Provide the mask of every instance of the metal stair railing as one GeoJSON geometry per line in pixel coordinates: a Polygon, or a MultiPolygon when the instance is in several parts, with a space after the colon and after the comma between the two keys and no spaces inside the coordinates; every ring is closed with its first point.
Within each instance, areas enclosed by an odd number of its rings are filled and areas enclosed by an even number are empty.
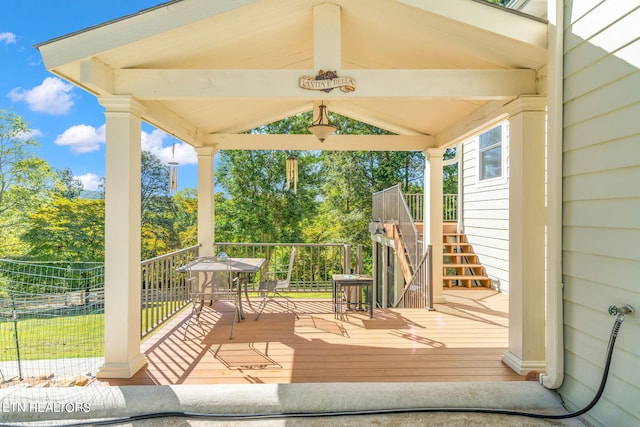
{"type": "Polygon", "coordinates": [[[373,218],[386,222],[396,222],[401,238],[406,249],[406,254],[409,260],[411,268],[415,272],[418,264],[420,255],[418,249],[419,235],[405,198],[401,190],[400,184],[396,185],[373,194],[372,200],[373,204],[372,210],[373,218]]]}
{"type": "Polygon", "coordinates": [[[401,294],[394,304],[394,308],[425,308],[428,310],[433,310],[433,290],[432,267],[432,247],[428,244],[427,250],[424,254],[410,282],[405,285],[401,294]]]}

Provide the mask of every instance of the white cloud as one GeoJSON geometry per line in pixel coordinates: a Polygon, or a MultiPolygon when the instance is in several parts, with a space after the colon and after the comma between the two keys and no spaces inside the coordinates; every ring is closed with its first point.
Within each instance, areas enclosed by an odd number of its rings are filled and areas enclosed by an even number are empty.
{"type": "Polygon", "coordinates": [[[77,179],[81,181],[85,190],[97,190],[101,182],[101,177],[98,176],[92,173],[87,173],[73,178],[77,179]]]}
{"type": "Polygon", "coordinates": [[[66,146],[70,147],[71,152],[75,154],[89,153],[100,149],[100,144],[105,142],[105,124],[96,129],[92,126],[86,125],[76,125],[69,128],[56,137],[55,144],[61,146],[66,146]]]}
{"type": "MultiPolygon", "coordinates": [[[[141,131],[141,150],[150,152],[159,158],[163,164],[167,164],[172,161],[176,161],[181,165],[188,165],[197,164],[197,155],[193,147],[178,140],[168,140],[169,135],[161,130],[155,129],[150,133],[141,131]],[[170,145],[164,146],[165,143],[172,144],[175,141],[175,148],[170,145]]],[[[89,125],[76,125],[69,128],[56,138],[55,144],[61,146],[68,146],[73,154],[78,154],[89,153],[100,149],[100,144],[106,143],[105,134],[105,124],[96,129],[89,125]]]]}
{"type": "Polygon", "coordinates": [[[175,140],[175,147],[172,149],[173,141],[168,141],[169,146],[163,146],[165,139],[170,136],[161,130],[155,129],[150,133],[142,132],[141,139],[141,150],[150,152],[159,158],[165,164],[171,161],[177,162],[181,165],[197,164],[197,155],[193,147],[185,143],[175,140]]]}
{"type": "Polygon", "coordinates": [[[28,104],[31,111],[43,112],[54,115],[60,115],[65,114],[70,110],[73,105],[73,98],[72,93],[73,85],[68,84],[56,77],[46,77],[41,85],[37,86],[32,89],[14,88],[9,92],[8,97],[14,102],[24,101],[28,104]]]}
{"type": "Polygon", "coordinates": [[[11,44],[15,44],[16,42],[16,36],[14,33],[8,32],[1,32],[0,35],[0,43],[11,44]]]}

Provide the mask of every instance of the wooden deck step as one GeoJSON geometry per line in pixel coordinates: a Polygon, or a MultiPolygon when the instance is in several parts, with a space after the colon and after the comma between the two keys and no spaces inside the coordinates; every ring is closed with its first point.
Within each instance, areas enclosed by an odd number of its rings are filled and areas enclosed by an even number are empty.
{"type": "Polygon", "coordinates": [[[488,276],[472,275],[468,276],[456,275],[450,276],[443,276],[443,285],[447,288],[454,288],[458,287],[465,288],[476,288],[483,289],[491,287],[491,280],[488,276]]]}
{"type": "Polygon", "coordinates": [[[476,254],[472,253],[448,252],[444,252],[443,255],[444,259],[447,264],[462,264],[462,257],[466,257],[468,262],[474,264],[478,262],[478,257],[476,254]],[[446,262],[447,258],[448,257],[450,262],[446,262]]]}
{"type": "Polygon", "coordinates": [[[443,286],[446,288],[490,288],[492,283],[491,279],[487,276],[484,267],[480,264],[478,256],[474,253],[472,244],[467,241],[467,237],[464,233],[452,232],[449,230],[444,230],[443,237],[443,286]]]}
{"type": "Polygon", "coordinates": [[[482,265],[480,264],[475,263],[473,264],[467,264],[460,263],[456,264],[443,264],[443,268],[453,268],[464,267],[471,268],[482,267],[482,265]]]}
{"type": "Polygon", "coordinates": [[[443,267],[443,275],[446,276],[467,276],[471,275],[478,276],[486,276],[483,266],[479,264],[444,264],[443,267]]]}
{"type": "Polygon", "coordinates": [[[470,244],[466,244],[462,243],[464,244],[443,244],[443,255],[444,253],[465,254],[474,254],[474,253],[470,244]]]}

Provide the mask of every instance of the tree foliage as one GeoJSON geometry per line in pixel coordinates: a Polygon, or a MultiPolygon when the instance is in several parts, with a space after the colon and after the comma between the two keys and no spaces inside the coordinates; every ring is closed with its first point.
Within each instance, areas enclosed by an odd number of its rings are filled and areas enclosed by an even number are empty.
{"type": "Polygon", "coordinates": [[[317,208],[317,174],[313,169],[316,156],[312,153],[298,153],[298,180],[300,181],[295,195],[291,189],[286,190],[285,173],[285,158],[296,153],[281,151],[255,151],[235,150],[221,152],[218,181],[224,190],[224,194],[216,198],[216,240],[221,241],[290,242],[299,242],[301,234],[301,222],[306,215],[314,215],[317,208]]]}
{"type": "Polygon", "coordinates": [[[82,182],[78,179],[73,177],[73,174],[70,168],[64,168],[66,169],[58,170],[56,172],[57,181],[56,186],[56,194],[63,198],[72,199],[79,198],[83,191],[83,186],[82,182]]]}
{"type": "MultiPolygon", "coordinates": [[[[397,184],[407,193],[422,192],[424,157],[422,152],[229,150],[220,152],[216,169],[215,220],[215,241],[244,242],[269,242],[346,243],[363,245],[365,255],[370,254],[368,225],[371,220],[372,194],[397,184]],[[290,155],[298,159],[298,192],[286,186],[285,161],[290,155]]],[[[0,226],[17,230],[14,240],[22,245],[16,255],[26,255],[44,260],[55,259],[101,261],[104,255],[104,200],[89,200],[81,198],[82,186],[69,169],[55,171],[43,160],[33,155],[32,150],[38,143],[22,136],[28,134],[28,127],[19,117],[0,110],[0,226]]],[[[153,154],[143,151],[141,177],[141,214],[142,258],[146,259],[197,243],[197,194],[195,189],[186,189],[171,195],[168,188],[169,177],[168,168],[153,154]]],[[[306,134],[312,113],[304,113],[249,131],[253,133],[290,134],[306,134]]],[[[339,133],[357,135],[389,134],[384,130],[330,112],[330,120],[338,125],[339,133]]],[[[444,169],[444,192],[457,193],[457,166],[452,164],[444,169]]],[[[444,159],[454,156],[455,150],[448,150],[444,159]]],[[[11,240],[6,238],[0,244],[0,255],[4,244],[11,240]]]]}
{"type": "MultiPolygon", "coordinates": [[[[422,152],[346,151],[291,152],[285,151],[225,151],[220,153],[217,181],[221,188],[215,199],[216,241],[273,242],[339,242],[364,245],[366,255],[371,242],[367,227],[371,219],[372,193],[400,183],[404,191],[411,192],[421,191],[423,181],[424,157],[422,152]],[[299,160],[299,181],[297,194],[285,190],[285,158],[294,154],[299,160]]],[[[304,113],[252,130],[251,133],[294,134],[308,133],[307,127],[311,121],[311,113],[304,113]]],[[[339,128],[339,133],[355,135],[371,135],[390,134],[384,130],[331,112],[328,119],[339,128]]]]}
{"type": "Polygon", "coordinates": [[[7,110],[0,110],[0,233],[3,237],[0,241],[0,256],[7,256],[19,254],[25,250],[19,239],[20,234],[24,232],[26,215],[48,201],[52,191],[54,174],[49,164],[42,159],[35,156],[34,151],[39,144],[30,136],[31,132],[26,122],[19,116],[7,110]]]}
{"type": "MultiPolygon", "coordinates": [[[[47,168],[50,188],[32,189],[41,196],[36,198],[39,203],[27,207],[23,206],[21,223],[22,227],[16,232],[21,244],[19,252],[13,251],[12,256],[26,256],[42,260],[69,260],[102,261],[104,256],[104,199],[81,199],[82,186],[79,180],[73,178],[72,172],[68,169],[53,172],[47,168]]],[[[195,198],[186,196],[175,200],[168,192],[168,169],[155,155],[143,151],[141,159],[141,256],[146,259],[181,248],[183,237],[192,243],[195,238],[195,222],[197,217],[195,198]]],[[[22,195],[31,188],[23,183],[29,181],[23,178],[14,183],[22,195]]],[[[29,182],[37,182],[36,178],[44,179],[32,169],[25,171],[21,170],[23,174],[30,171],[34,175],[29,182]]],[[[9,217],[15,222],[21,217],[14,210],[9,217]]],[[[34,157],[29,165],[38,164],[40,159],[34,157]]],[[[12,147],[16,149],[14,140],[12,147]]]]}
{"type": "MultiPolygon", "coordinates": [[[[445,165],[443,168],[443,194],[458,194],[458,164],[457,162],[450,165],[445,165]]],[[[456,154],[456,148],[450,148],[446,150],[444,156],[444,160],[448,160],[454,158],[456,154]]]]}
{"type": "Polygon", "coordinates": [[[175,206],[169,191],[169,170],[158,157],[148,151],[142,151],[141,163],[141,255],[143,259],[151,258],[171,251],[180,247],[178,235],[174,228],[175,214],[175,206]]]}
{"type": "Polygon", "coordinates": [[[104,261],[104,200],[72,199],[61,197],[54,197],[50,203],[41,207],[38,211],[28,214],[28,231],[21,237],[31,246],[27,256],[40,260],[91,261],[104,261]]]}
{"type": "Polygon", "coordinates": [[[181,247],[187,247],[197,244],[197,191],[193,188],[187,188],[176,193],[173,198],[175,209],[174,227],[178,236],[181,247]]]}

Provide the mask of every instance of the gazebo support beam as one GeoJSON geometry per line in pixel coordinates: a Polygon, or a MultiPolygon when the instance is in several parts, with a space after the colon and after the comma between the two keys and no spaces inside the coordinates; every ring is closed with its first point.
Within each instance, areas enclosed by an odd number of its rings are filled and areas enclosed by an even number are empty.
{"type": "MultiPolygon", "coordinates": [[[[116,71],[116,93],[129,94],[141,100],[197,99],[218,98],[250,98],[254,97],[287,98],[298,98],[320,100],[341,95],[303,89],[298,86],[299,77],[316,75],[319,70],[259,70],[124,69],[116,71]]],[[[482,69],[477,70],[433,69],[416,69],[372,70],[352,69],[343,71],[338,69],[338,73],[351,78],[357,83],[366,81],[366,85],[357,86],[355,91],[343,95],[352,100],[370,97],[402,97],[416,99],[466,99],[489,100],[536,93],[536,71],[526,69],[482,69]]],[[[87,86],[96,87],[102,80],[82,82],[87,86]]]]}

